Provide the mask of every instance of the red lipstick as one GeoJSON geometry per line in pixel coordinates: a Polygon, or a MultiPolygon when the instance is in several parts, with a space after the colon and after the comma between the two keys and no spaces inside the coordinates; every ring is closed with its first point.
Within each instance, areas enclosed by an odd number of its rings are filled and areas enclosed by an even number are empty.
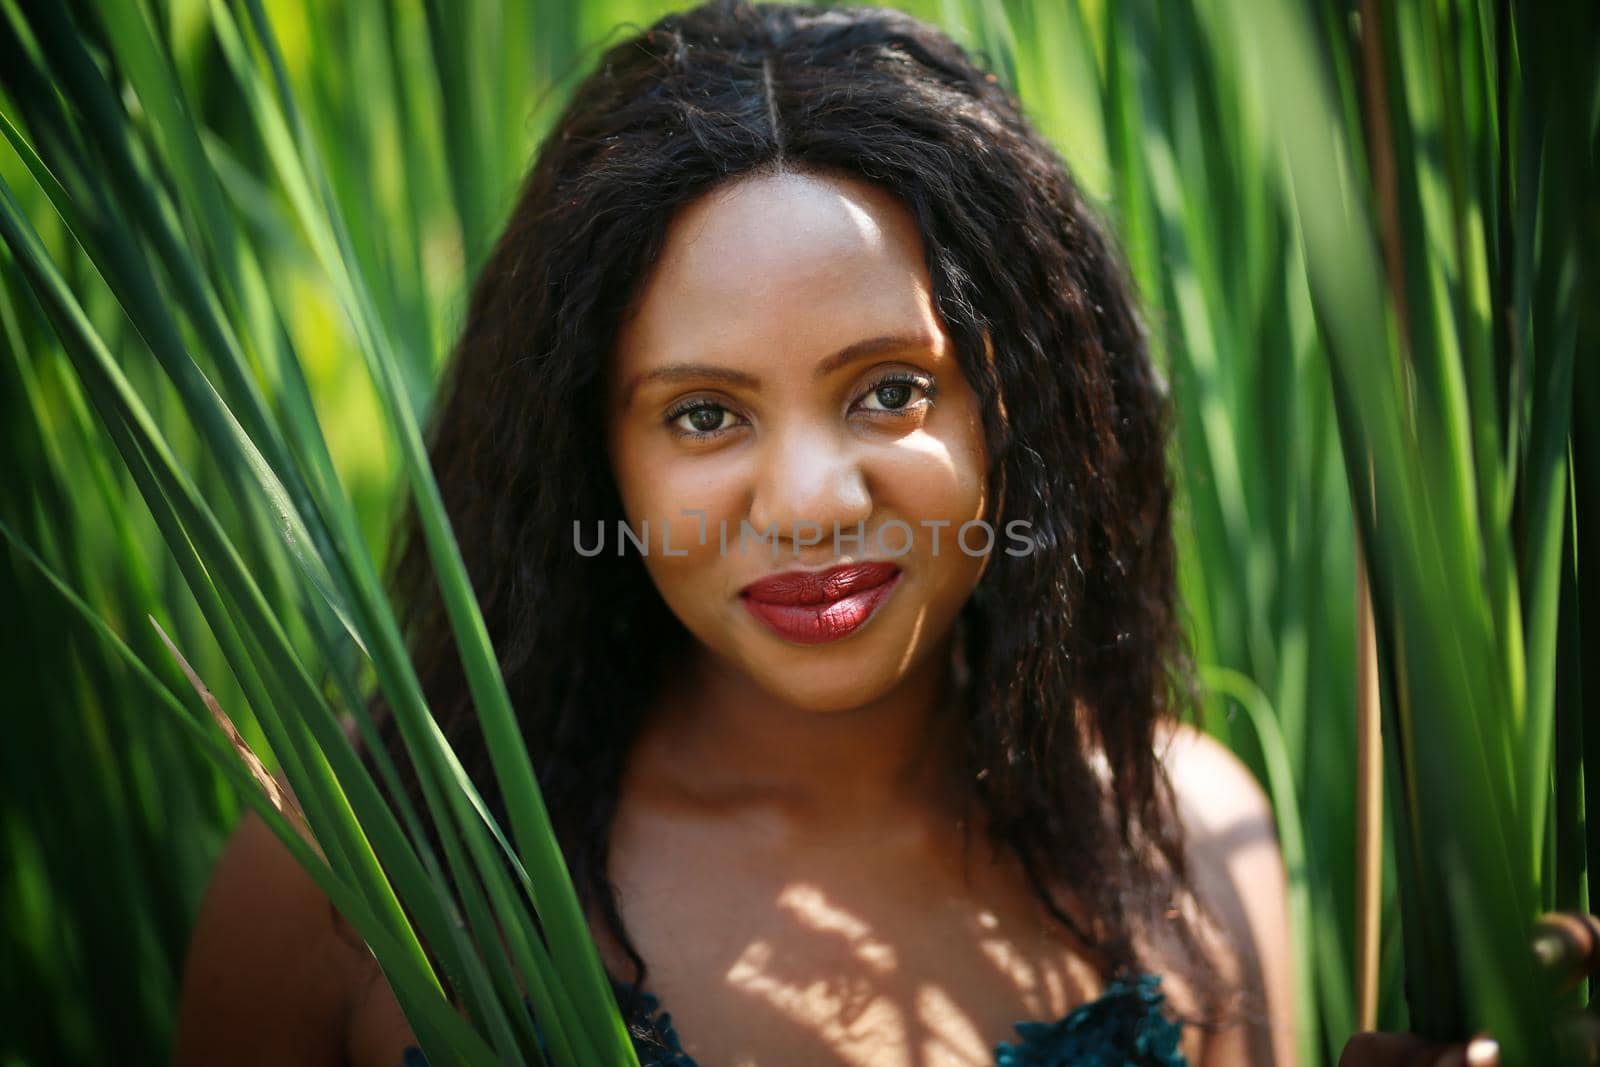
{"type": "Polygon", "coordinates": [[[817,644],[840,639],[862,626],[897,585],[902,570],[895,564],[876,560],[815,571],[790,571],[754,581],[739,593],[746,609],[780,637],[802,644],[817,644]]]}

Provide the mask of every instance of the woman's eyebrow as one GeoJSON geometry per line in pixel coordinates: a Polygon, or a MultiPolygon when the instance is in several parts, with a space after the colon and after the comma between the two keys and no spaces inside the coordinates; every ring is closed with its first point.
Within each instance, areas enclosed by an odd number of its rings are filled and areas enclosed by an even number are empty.
{"type": "MultiPolygon", "coordinates": [[[[693,379],[715,381],[730,385],[754,390],[760,388],[760,378],[742,371],[714,364],[679,362],[664,365],[633,375],[625,385],[622,405],[625,410],[631,403],[636,390],[646,382],[661,381],[669,382],[693,379]]],[[[820,361],[813,371],[813,380],[819,380],[854,362],[894,349],[938,347],[936,341],[925,332],[917,331],[881,335],[852,343],[820,361]]]]}

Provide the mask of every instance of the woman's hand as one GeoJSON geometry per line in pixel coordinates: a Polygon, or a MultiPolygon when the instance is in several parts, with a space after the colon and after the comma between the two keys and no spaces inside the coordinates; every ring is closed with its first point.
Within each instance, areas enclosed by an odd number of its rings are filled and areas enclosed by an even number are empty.
{"type": "MultiPolygon", "coordinates": [[[[1499,1045],[1484,1033],[1465,1043],[1440,1043],[1401,1033],[1363,1032],[1352,1036],[1341,1055],[1338,1067],[1500,1067],[1499,1045]]],[[[1537,921],[1532,945],[1535,955],[1552,974],[1559,990],[1572,990],[1583,977],[1600,971],[1600,919],[1572,911],[1546,914],[1537,921]]],[[[1577,1041],[1592,1048],[1600,1047],[1596,1040],[1597,1027],[1593,1016],[1584,1016],[1571,1027],[1577,1041]]]]}

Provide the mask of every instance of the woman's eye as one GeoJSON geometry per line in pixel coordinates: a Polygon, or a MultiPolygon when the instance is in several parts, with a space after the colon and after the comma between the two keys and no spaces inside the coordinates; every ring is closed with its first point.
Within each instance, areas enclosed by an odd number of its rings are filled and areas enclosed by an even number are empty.
{"type": "Polygon", "coordinates": [[[904,407],[911,399],[912,387],[904,383],[892,383],[878,386],[871,395],[885,408],[896,409],[904,407]]]}
{"type": "Polygon", "coordinates": [[[679,409],[668,418],[674,429],[691,436],[713,434],[732,427],[732,412],[720,405],[708,402],[700,402],[679,409]]]}
{"type": "MultiPolygon", "coordinates": [[[[909,416],[927,407],[937,391],[932,380],[904,373],[894,373],[885,376],[870,386],[857,404],[866,410],[893,416],[909,416]]],[[[740,416],[725,406],[707,399],[697,399],[680,404],[668,411],[664,419],[674,432],[685,438],[704,439],[715,437],[740,425],[740,416]]]]}
{"type": "Polygon", "coordinates": [[[909,377],[896,376],[881,380],[869,389],[862,401],[867,410],[890,412],[902,412],[914,403],[918,390],[931,399],[933,390],[931,382],[925,382],[909,377]]]}

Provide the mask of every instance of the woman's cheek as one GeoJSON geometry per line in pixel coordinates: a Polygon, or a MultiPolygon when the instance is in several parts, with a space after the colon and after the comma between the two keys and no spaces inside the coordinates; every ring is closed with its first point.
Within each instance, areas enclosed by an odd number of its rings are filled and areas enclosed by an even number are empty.
{"type": "Polygon", "coordinates": [[[630,513],[636,527],[646,520],[650,534],[645,566],[672,610],[687,621],[717,613],[719,603],[735,595],[743,582],[739,581],[739,491],[734,477],[717,477],[715,470],[686,470],[662,464],[637,484],[630,513]]]}
{"type": "MultiPolygon", "coordinates": [[[[909,522],[916,532],[918,548],[928,555],[943,559],[948,551],[960,551],[955,542],[960,525],[981,518],[985,501],[984,470],[981,456],[970,441],[919,435],[905,440],[877,464],[873,485],[882,512],[909,522]]],[[[980,544],[982,539],[974,537],[969,543],[980,544]]]]}

